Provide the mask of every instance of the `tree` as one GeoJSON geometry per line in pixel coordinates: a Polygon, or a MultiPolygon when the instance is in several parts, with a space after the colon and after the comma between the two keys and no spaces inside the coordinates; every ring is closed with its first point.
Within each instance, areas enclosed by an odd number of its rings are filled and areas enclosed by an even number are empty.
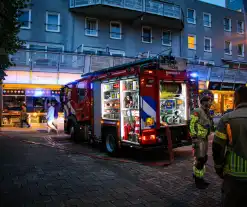
{"type": "Polygon", "coordinates": [[[24,42],[19,39],[18,34],[20,32],[20,28],[22,24],[18,21],[19,18],[22,14],[22,9],[24,9],[30,6],[30,0],[1,0],[0,3],[0,70],[4,70],[8,68],[9,67],[14,65],[9,58],[9,55],[15,54],[16,53],[18,49],[20,49],[24,42]]]}

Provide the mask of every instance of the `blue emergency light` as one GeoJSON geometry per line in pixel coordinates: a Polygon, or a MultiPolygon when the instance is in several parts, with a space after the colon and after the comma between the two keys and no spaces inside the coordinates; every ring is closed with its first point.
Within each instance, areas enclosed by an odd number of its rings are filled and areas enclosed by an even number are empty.
{"type": "Polygon", "coordinates": [[[198,76],[198,74],[196,73],[192,73],[189,75],[193,78],[197,78],[198,76]]]}

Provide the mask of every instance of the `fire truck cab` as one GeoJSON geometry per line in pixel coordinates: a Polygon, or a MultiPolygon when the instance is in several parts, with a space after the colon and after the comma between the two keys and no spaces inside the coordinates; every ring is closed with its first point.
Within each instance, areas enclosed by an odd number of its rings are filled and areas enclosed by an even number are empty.
{"type": "Polygon", "coordinates": [[[179,70],[171,66],[171,62],[167,62],[167,57],[158,57],[121,65],[82,75],[81,79],[67,84],[61,90],[61,100],[63,104],[64,112],[64,131],[70,135],[73,140],[80,141],[86,141],[91,144],[99,143],[103,145],[108,153],[113,155],[117,153],[122,146],[129,146],[135,148],[149,149],[158,148],[166,148],[168,145],[168,134],[170,133],[173,148],[183,145],[183,141],[189,141],[188,124],[191,97],[189,87],[189,75],[185,70],[179,70]]]}

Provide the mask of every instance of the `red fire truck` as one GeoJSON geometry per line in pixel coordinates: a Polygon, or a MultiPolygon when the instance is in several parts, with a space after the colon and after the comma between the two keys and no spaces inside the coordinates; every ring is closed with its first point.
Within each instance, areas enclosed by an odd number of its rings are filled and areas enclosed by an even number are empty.
{"type": "Polygon", "coordinates": [[[114,155],[123,146],[129,146],[135,148],[153,149],[154,148],[164,148],[169,145],[175,147],[182,145],[184,140],[189,140],[188,129],[188,120],[190,108],[190,103],[198,90],[197,88],[191,86],[196,86],[196,81],[190,78],[187,71],[176,68],[176,59],[166,56],[142,60],[105,69],[83,75],[81,79],[67,84],[61,89],[61,98],[63,105],[65,118],[64,121],[64,131],[71,135],[71,139],[87,141],[91,144],[98,143],[102,143],[108,153],[114,155]]]}

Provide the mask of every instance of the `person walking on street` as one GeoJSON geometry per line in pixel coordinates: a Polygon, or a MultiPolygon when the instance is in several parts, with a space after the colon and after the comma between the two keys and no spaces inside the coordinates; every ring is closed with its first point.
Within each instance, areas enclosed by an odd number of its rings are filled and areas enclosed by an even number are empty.
{"type": "Polygon", "coordinates": [[[48,110],[46,118],[47,120],[48,132],[49,134],[52,129],[56,131],[57,133],[57,128],[53,125],[54,119],[54,108],[51,104],[49,101],[48,106],[48,110]]]}
{"type": "Polygon", "coordinates": [[[189,126],[190,134],[192,138],[194,157],[195,161],[193,167],[193,177],[195,181],[196,187],[200,189],[204,189],[208,187],[209,183],[204,180],[205,169],[205,165],[207,161],[208,157],[207,152],[208,154],[208,136],[209,136],[214,125],[209,110],[211,106],[214,99],[214,97],[211,91],[207,90],[203,91],[199,94],[200,103],[200,107],[194,110],[191,116],[190,124],[189,126]]]}
{"type": "Polygon", "coordinates": [[[54,119],[53,124],[56,128],[57,130],[58,128],[58,116],[59,106],[58,102],[53,100],[52,103],[53,108],[54,106],[54,119]]]}
{"type": "Polygon", "coordinates": [[[28,127],[29,128],[30,128],[30,124],[28,123],[28,119],[27,108],[24,102],[21,106],[21,117],[20,115],[21,128],[23,128],[23,124],[25,123],[28,127]]]}
{"type": "Polygon", "coordinates": [[[223,179],[222,190],[222,207],[242,207],[246,206],[247,190],[247,87],[241,87],[235,91],[234,98],[235,110],[231,112],[227,113],[221,118],[217,127],[213,141],[212,148],[213,153],[214,167],[219,177],[223,179]]]}

